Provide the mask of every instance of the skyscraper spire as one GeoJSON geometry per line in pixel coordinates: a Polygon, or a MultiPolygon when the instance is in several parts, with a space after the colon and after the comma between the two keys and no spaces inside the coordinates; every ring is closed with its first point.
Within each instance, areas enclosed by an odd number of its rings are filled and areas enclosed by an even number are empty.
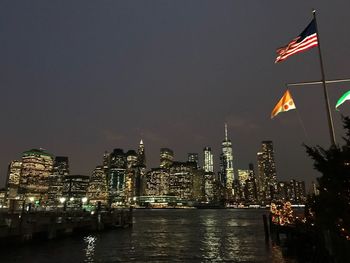
{"type": "Polygon", "coordinates": [[[228,137],[228,134],[227,123],[225,123],[225,137],[222,143],[222,152],[220,158],[220,168],[219,177],[222,184],[226,189],[227,191],[227,199],[232,200],[234,193],[233,188],[234,176],[233,161],[232,144],[228,137]]]}
{"type": "Polygon", "coordinates": [[[145,147],[143,143],[143,141],[141,138],[138,150],[138,165],[142,166],[146,166],[146,160],[145,151],[145,147]]]}

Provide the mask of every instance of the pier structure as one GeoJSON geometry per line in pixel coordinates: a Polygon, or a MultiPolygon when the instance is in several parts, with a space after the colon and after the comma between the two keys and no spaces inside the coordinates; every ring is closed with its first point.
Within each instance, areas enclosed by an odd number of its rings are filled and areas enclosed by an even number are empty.
{"type": "Polygon", "coordinates": [[[132,209],[112,209],[114,210],[90,212],[82,211],[38,211],[19,213],[0,212],[0,243],[23,242],[38,238],[41,239],[52,239],[63,236],[71,235],[78,232],[86,232],[101,231],[106,229],[122,227],[124,228],[132,226],[132,209]]]}

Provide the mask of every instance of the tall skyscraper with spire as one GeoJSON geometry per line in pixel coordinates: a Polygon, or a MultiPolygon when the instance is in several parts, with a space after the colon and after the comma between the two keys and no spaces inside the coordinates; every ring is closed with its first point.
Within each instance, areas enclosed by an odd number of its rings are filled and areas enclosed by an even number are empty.
{"type": "Polygon", "coordinates": [[[228,138],[228,132],[227,125],[225,122],[225,137],[222,143],[222,152],[220,158],[220,181],[227,191],[228,197],[229,199],[233,197],[234,193],[233,187],[234,179],[233,158],[232,148],[232,144],[230,140],[228,138]]]}
{"type": "Polygon", "coordinates": [[[139,147],[137,153],[137,165],[135,168],[135,173],[133,183],[133,197],[143,195],[145,190],[145,184],[146,164],[146,160],[145,147],[142,139],[141,138],[139,145],[139,147]]]}
{"type": "Polygon", "coordinates": [[[137,154],[138,161],[138,165],[140,166],[144,166],[145,168],[146,164],[145,149],[144,144],[142,139],[141,138],[137,154]]]}

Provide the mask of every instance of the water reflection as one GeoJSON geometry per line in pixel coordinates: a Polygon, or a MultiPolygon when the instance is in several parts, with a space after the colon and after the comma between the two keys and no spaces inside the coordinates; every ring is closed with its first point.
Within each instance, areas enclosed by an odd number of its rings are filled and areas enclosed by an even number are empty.
{"type": "Polygon", "coordinates": [[[84,236],[84,241],[86,244],[85,253],[85,257],[84,262],[91,263],[95,262],[94,260],[95,252],[96,242],[97,238],[94,236],[86,236],[85,238],[84,236]]]}
{"type": "Polygon", "coordinates": [[[217,235],[216,233],[217,231],[216,227],[217,225],[217,221],[214,213],[209,213],[211,214],[205,214],[201,216],[201,224],[203,227],[203,239],[201,243],[202,247],[199,249],[203,252],[203,257],[208,260],[221,260],[220,249],[220,239],[217,235]]]}
{"type": "Polygon", "coordinates": [[[111,230],[83,237],[76,236],[55,240],[39,245],[25,246],[0,252],[1,262],[38,263],[47,263],[49,258],[51,263],[70,263],[83,262],[90,263],[97,262],[102,263],[111,262],[228,262],[245,263],[249,262],[264,263],[290,263],[295,261],[285,259],[279,247],[265,245],[262,217],[263,210],[239,210],[235,209],[229,210],[197,210],[193,209],[175,210],[145,210],[134,210],[134,224],[132,228],[111,230]]]}

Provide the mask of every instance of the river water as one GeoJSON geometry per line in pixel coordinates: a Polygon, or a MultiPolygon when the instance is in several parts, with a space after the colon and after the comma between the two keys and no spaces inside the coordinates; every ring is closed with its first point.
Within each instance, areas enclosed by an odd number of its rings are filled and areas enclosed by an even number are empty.
{"type": "Polygon", "coordinates": [[[266,211],[258,209],[221,209],[217,210],[211,209],[162,209],[156,210],[140,209],[134,211],[133,228],[120,229],[87,235],[74,236],[45,242],[37,242],[14,247],[1,248],[0,262],[51,263],[61,262],[65,263],[92,262],[245,262],[294,263],[293,259],[285,259],[279,247],[265,244],[262,216],[266,211]]]}

